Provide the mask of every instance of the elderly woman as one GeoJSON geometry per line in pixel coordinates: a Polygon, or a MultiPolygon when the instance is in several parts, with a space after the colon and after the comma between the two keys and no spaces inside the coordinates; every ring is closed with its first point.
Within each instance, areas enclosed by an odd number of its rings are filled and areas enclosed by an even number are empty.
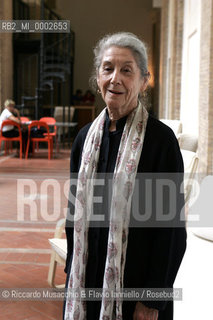
{"type": "MultiPolygon", "coordinates": [[[[145,45],[133,34],[124,32],[108,35],[99,41],[94,51],[95,55],[94,66],[98,90],[101,94],[106,106],[93,123],[89,124],[80,131],[73,145],[71,155],[71,178],[74,173],[79,173],[74,206],[70,201],[66,225],[68,252],[65,272],[67,272],[67,289],[102,288],[117,292],[127,288],[172,288],[179,267],[185,250],[186,238],[185,228],[148,228],[142,227],[130,228],[132,196],[137,173],[144,173],[183,172],[183,162],[177,141],[172,131],[166,126],[149,115],[144,105],[139,100],[148,85],[149,73],[147,67],[147,55],[145,45]],[[94,179],[98,173],[113,173],[113,184],[109,212],[109,228],[91,227],[88,221],[93,210],[94,188],[94,179]],[[74,215],[74,228],[71,221],[74,215]]],[[[149,320],[158,319],[171,320],[173,316],[173,301],[143,301],[141,297],[138,301],[124,301],[112,297],[108,300],[104,294],[100,301],[86,301],[77,299],[67,298],[64,310],[64,319],[104,319],[149,320]]],[[[178,199],[183,205],[183,194],[178,199]]]]}

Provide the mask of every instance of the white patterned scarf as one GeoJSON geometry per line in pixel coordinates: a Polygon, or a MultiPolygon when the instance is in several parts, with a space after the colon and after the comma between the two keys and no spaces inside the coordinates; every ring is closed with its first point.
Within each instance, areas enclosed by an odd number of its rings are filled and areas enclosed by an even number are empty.
{"type": "MultiPolygon", "coordinates": [[[[104,273],[103,290],[107,290],[119,293],[123,288],[123,279],[127,246],[129,221],[130,217],[131,202],[138,165],[141,154],[145,133],[148,116],[146,109],[139,102],[137,108],[132,111],[128,116],[123,132],[120,143],[115,167],[113,175],[113,186],[110,213],[110,218],[107,253],[104,273]]],[[[87,134],[83,148],[81,165],[79,171],[76,195],[74,221],[74,247],[72,264],[67,289],[80,290],[85,288],[85,276],[88,253],[88,233],[90,217],[93,211],[93,180],[95,179],[97,170],[106,114],[106,109],[104,109],[92,124],[87,134]]],[[[103,298],[101,303],[100,320],[111,320],[115,311],[116,319],[122,319],[122,299],[107,299],[104,293],[103,298]]],[[[75,299],[67,298],[65,310],[65,320],[86,320],[86,301],[79,299],[75,299]]]]}

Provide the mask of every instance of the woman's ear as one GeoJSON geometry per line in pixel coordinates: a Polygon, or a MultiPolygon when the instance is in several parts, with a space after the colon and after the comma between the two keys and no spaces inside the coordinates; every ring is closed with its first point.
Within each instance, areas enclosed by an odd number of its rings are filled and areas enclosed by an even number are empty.
{"type": "Polygon", "coordinates": [[[99,90],[100,86],[100,82],[99,77],[97,74],[97,78],[96,78],[98,90],[99,90]]]}
{"type": "Polygon", "coordinates": [[[146,74],[143,78],[143,81],[141,87],[141,92],[140,90],[141,93],[146,90],[147,87],[150,79],[151,77],[150,73],[148,71],[147,76],[146,74]]]}
{"type": "Polygon", "coordinates": [[[140,91],[141,93],[145,91],[148,85],[149,79],[148,81],[145,77],[143,80],[143,82],[141,86],[141,90],[140,91]]]}
{"type": "Polygon", "coordinates": [[[100,86],[100,81],[98,75],[97,77],[97,81],[96,79],[97,83],[97,93],[101,94],[99,93],[101,93],[100,86]]]}

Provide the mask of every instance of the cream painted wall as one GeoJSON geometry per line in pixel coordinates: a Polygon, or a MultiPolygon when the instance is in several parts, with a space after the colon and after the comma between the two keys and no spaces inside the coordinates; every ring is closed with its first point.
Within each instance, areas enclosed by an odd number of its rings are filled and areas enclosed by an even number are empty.
{"type": "MultiPolygon", "coordinates": [[[[84,0],[56,0],[56,12],[64,18],[70,20],[72,29],[75,33],[76,38],[75,47],[75,58],[74,81],[74,90],[80,88],[84,91],[88,89],[88,80],[90,76],[92,68],[93,56],[92,50],[96,42],[105,34],[120,31],[129,31],[136,34],[145,41],[150,49],[150,62],[151,60],[152,30],[152,0],[134,0],[130,1],[124,0],[113,1],[115,0],[100,1],[96,0],[92,1],[84,0]]],[[[96,104],[100,105],[100,101],[98,98],[96,104]]]]}

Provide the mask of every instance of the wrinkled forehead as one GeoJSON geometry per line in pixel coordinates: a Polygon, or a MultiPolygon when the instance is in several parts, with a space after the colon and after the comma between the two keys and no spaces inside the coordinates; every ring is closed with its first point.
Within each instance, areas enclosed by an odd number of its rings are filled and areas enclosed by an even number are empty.
{"type": "Polygon", "coordinates": [[[106,61],[116,61],[132,63],[132,64],[137,63],[137,62],[133,53],[130,48],[125,47],[111,46],[110,46],[103,51],[102,56],[101,63],[103,63],[106,61]]]}

